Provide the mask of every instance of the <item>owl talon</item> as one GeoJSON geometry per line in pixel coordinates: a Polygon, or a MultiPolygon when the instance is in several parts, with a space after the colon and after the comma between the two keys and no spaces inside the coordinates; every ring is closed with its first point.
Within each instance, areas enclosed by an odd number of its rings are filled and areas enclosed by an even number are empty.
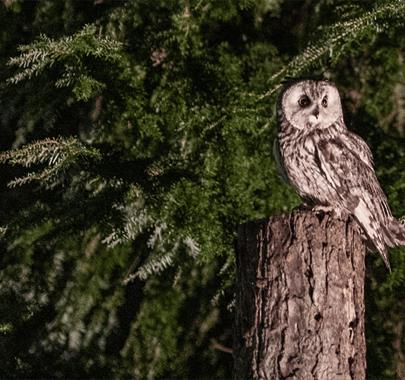
{"type": "Polygon", "coordinates": [[[332,206],[317,205],[312,208],[312,210],[316,213],[330,213],[335,210],[334,209],[332,206]]]}
{"type": "Polygon", "coordinates": [[[338,208],[335,208],[331,206],[319,205],[317,205],[312,208],[312,210],[317,214],[332,214],[335,218],[340,219],[342,219],[344,215],[345,214],[343,210],[338,208]]]}
{"type": "Polygon", "coordinates": [[[301,204],[294,209],[296,209],[300,211],[309,211],[313,209],[313,206],[308,204],[308,203],[305,202],[301,204]]]}

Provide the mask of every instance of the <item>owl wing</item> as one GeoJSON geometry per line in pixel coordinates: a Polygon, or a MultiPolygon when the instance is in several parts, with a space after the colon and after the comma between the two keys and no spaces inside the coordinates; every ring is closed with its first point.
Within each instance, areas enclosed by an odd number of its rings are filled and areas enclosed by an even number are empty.
{"type": "Polygon", "coordinates": [[[374,165],[372,153],[370,149],[363,139],[354,133],[350,132],[351,131],[346,131],[346,133],[341,135],[342,142],[344,143],[349,150],[356,153],[361,161],[366,165],[374,172],[374,165]]]}
{"type": "Polygon", "coordinates": [[[281,155],[280,150],[279,143],[277,138],[275,138],[273,145],[273,156],[274,156],[277,168],[279,174],[286,183],[290,183],[290,181],[286,172],[281,155]]]}
{"type": "Polygon", "coordinates": [[[321,172],[338,196],[337,202],[344,209],[355,217],[372,243],[382,256],[387,266],[389,267],[386,245],[391,246],[396,244],[389,227],[393,218],[385,195],[380,186],[374,171],[371,152],[365,142],[359,137],[351,133],[346,133],[334,139],[320,141],[316,147],[317,161],[321,172]]]}

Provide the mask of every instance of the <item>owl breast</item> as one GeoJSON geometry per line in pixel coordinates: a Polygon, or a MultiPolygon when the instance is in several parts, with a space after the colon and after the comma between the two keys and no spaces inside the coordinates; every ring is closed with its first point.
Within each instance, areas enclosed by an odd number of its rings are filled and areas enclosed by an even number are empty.
{"type": "MultiPolygon", "coordinates": [[[[334,151],[332,141],[335,137],[332,130],[327,133],[324,131],[321,133],[313,133],[306,135],[295,136],[289,135],[287,136],[279,135],[280,153],[284,169],[290,182],[295,188],[300,196],[304,199],[310,200],[314,204],[328,205],[338,207],[337,196],[335,188],[331,186],[330,181],[335,179],[328,178],[328,174],[322,170],[319,151],[322,149],[322,155],[327,155],[330,161],[342,159],[339,155],[339,151],[334,151]]],[[[336,188],[342,187],[340,183],[337,183],[336,188]]]]}

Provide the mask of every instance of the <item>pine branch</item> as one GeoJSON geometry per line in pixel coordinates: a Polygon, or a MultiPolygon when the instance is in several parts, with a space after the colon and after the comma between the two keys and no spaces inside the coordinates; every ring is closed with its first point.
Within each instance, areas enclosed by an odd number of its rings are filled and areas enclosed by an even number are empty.
{"type": "Polygon", "coordinates": [[[114,227],[112,232],[101,241],[110,248],[114,248],[118,245],[134,240],[144,232],[150,231],[147,246],[151,253],[151,258],[133,274],[129,272],[124,280],[125,284],[136,278],[145,279],[153,274],[158,274],[168,267],[173,265],[173,258],[182,246],[191,257],[196,258],[200,253],[200,248],[197,242],[189,236],[185,236],[168,228],[167,223],[154,219],[148,209],[140,189],[135,187],[130,190],[125,199],[123,204],[114,207],[123,213],[123,224],[114,227]]]}
{"type": "Polygon", "coordinates": [[[29,168],[35,165],[41,165],[45,166],[42,170],[34,171],[15,179],[8,184],[11,187],[20,186],[35,181],[50,186],[56,182],[58,177],[74,164],[81,160],[90,160],[97,161],[101,159],[101,153],[96,149],[91,147],[87,147],[75,138],[61,139],[63,138],[53,139],[48,138],[25,146],[17,150],[8,151],[0,154],[0,163],[6,163],[14,166],[19,165],[26,168],[29,168]]]}
{"type": "Polygon", "coordinates": [[[46,70],[54,66],[62,65],[62,72],[61,76],[55,83],[56,88],[67,87],[72,87],[75,95],[78,100],[87,100],[97,92],[104,88],[104,84],[92,77],[90,70],[86,68],[84,60],[90,57],[94,59],[100,59],[109,62],[118,62],[122,56],[121,53],[122,43],[109,38],[100,36],[95,25],[86,25],[84,28],[72,36],[64,37],[58,40],[54,40],[42,34],[37,40],[30,44],[19,46],[20,55],[12,58],[8,61],[8,66],[15,66],[20,69],[16,74],[6,81],[10,84],[16,84],[40,75],[46,70]]]}
{"type": "Polygon", "coordinates": [[[153,220],[145,206],[145,200],[144,195],[140,187],[133,185],[127,192],[123,198],[121,203],[114,204],[112,207],[121,215],[121,221],[111,226],[111,232],[101,241],[109,248],[113,248],[118,245],[123,244],[129,241],[133,241],[153,224],[153,220]]]}
{"type": "Polygon", "coordinates": [[[270,78],[270,83],[273,84],[272,88],[259,98],[262,99],[270,96],[279,90],[282,85],[281,82],[287,77],[294,77],[300,75],[310,68],[314,67],[324,55],[328,54],[336,59],[346,44],[354,40],[359,40],[366,32],[373,31],[377,33],[387,29],[391,26],[389,22],[395,21],[399,24],[404,22],[405,18],[405,2],[401,0],[393,0],[384,3],[376,7],[373,11],[366,12],[362,15],[346,21],[338,22],[330,27],[324,27],[319,29],[324,37],[314,43],[310,43],[304,51],[298,55],[286,66],[270,78]]]}
{"type": "Polygon", "coordinates": [[[146,263],[139,268],[135,275],[129,277],[139,278],[142,280],[146,280],[149,276],[158,274],[162,272],[173,264],[173,259],[178,249],[178,245],[175,245],[172,250],[162,255],[154,256],[153,253],[146,263]]]}
{"type": "Polygon", "coordinates": [[[7,231],[7,226],[0,226],[0,239],[2,239],[5,235],[7,231]]]}

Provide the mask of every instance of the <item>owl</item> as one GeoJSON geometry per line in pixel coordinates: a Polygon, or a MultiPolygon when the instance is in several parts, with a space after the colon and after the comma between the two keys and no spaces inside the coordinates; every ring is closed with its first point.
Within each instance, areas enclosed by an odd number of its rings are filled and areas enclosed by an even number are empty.
{"type": "Polygon", "coordinates": [[[306,205],[316,210],[331,211],[338,215],[347,214],[353,216],[364,232],[368,247],[379,252],[390,271],[387,248],[405,244],[405,226],[394,218],[374,171],[372,154],[368,146],[359,136],[348,130],[344,122],[340,98],[337,88],[331,82],[324,80],[297,80],[286,85],[280,95],[277,112],[278,122],[278,133],[274,148],[276,157],[282,175],[296,190],[306,205]]]}

